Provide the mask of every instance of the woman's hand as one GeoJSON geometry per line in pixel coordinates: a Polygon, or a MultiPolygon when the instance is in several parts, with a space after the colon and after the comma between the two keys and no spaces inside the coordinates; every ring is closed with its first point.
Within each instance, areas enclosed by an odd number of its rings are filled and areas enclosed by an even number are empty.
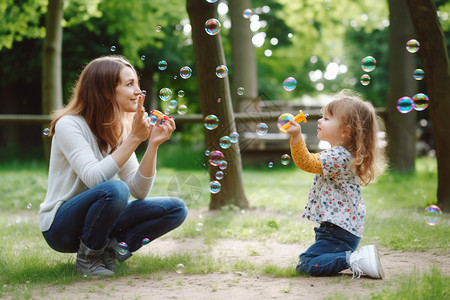
{"type": "Polygon", "coordinates": [[[176,127],[175,122],[173,118],[169,118],[171,119],[166,120],[165,119],[161,125],[158,119],[155,125],[150,125],[150,132],[149,147],[150,145],[154,146],[158,146],[164,142],[170,139],[170,137],[173,131],[174,131],[176,127]]]}
{"type": "Polygon", "coordinates": [[[289,122],[291,125],[286,131],[292,138],[292,144],[296,144],[302,140],[302,132],[300,124],[296,123],[293,117],[289,120],[289,122]]]}
{"type": "Polygon", "coordinates": [[[133,118],[132,122],[132,126],[131,130],[130,135],[137,138],[141,142],[142,142],[148,139],[150,135],[151,131],[146,121],[145,114],[145,110],[143,106],[144,98],[143,96],[139,96],[137,106],[137,110],[133,118]]]}

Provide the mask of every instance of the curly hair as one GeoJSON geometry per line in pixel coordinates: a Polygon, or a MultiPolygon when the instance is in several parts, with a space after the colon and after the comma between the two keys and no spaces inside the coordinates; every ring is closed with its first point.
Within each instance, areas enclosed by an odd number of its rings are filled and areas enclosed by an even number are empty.
{"type": "Polygon", "coordinates": [[[374,108],[371,102],[363,101],[359,95],[354,92],[348,90],[344,90],[335,95],[333,100],[325,106],[324,110],[332,116],[338,117],[341,121],[341,125],[350,129],[350,134],[345,144],[345,148],[352,154],[352,166],[361,181],[361,185],[365,186],[374,181],[376,173],[382,169],[381,164],[385,159],[383,150],[380,146],[378,138],[379,126],[379,121],[374,108]]]}
{"type": "Polygon", "coordinates": [[[129,67],[135,72],[135,70],[128,60],[121,56],[112,55],[94,59],[85,66],[78,80],[75,84],[70,101],[64,108],[53,113],[50,129],[50,135],[54,134],[56,122],[64,115],[81,115],[86,121],[97,140],[99,148],[103,153],[112,152],[119,146],[126,127],[124,116],[115,98],[115,89],[120,80],[120,72],[125,67],[129,67]]]}

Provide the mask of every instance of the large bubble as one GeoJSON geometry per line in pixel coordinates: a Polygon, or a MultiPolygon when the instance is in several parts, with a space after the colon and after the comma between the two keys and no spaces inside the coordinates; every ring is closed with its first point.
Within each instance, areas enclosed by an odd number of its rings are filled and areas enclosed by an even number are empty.
{"type": "Polygon", "coordinates": [[[217,128],[219,124],[219,119],[217,116],[213,115],[207,115],[204,120],[204,124],[205,128],[209,130],[213,130],[217,128]]]}
{"type": "Polygon", "coordinates": [[[221,185],[219,181],[215,180],[210,182],[210,191],[212,194],[216,194],[220,191],[221,187],[221,185]]]}
{"type": "Polygon", "coordinates": [[[170,100],[172,96],[172,91],[168,88],[162,88],[159,92],[159,96],[161,100],[166,101],[170,100]]]}
{"type": "Polygon", "coordinates": [[[221,165],[222,161],[224,161],[224,156],[222,152],[217,150],[216,151],[212,151],[209,155],[209,163],[214,166],[218,166],[221,165]]]}
{"type": "Polygon", "coordinates": [[[287,91],[292,91],[296,88],[297,84],[297,83],[296,79],[292,77],[289,77],[285,79],[283,83],[283,88],[287,91]]]}
{"type": "Polygon", "coordinates": [[[411,98],[406,96],[399,98],[397,102],[397,110],[401,113],[405,114],[413,110],[413,104],[414,104],[411,98]]]}
{"type": "Polygon", "coordinates": [[[192,69],[188,66],[185,66],[180,69],[180,75],[183,79],[187,79],[191,77],[192,73],[192,69]]]}
{"type": "Polygon", "coordinates": [[[427,224],[433,226],[438,224],[440,220],[442,213],[441,209],[436,205],[431,205],[426,208],[425,209],[424,214],[425,212],[425,220],[427,224]]]}
{"type": "Polygon", "coordinates": [[[372,72],[376,67],[376,61],[374,57],[370,56],[367,56],[363,58],[361,62],[361,68],[366,72],[372,72]]]}
{"type": "Polygon", "coordinates": [[[415,95],[412,98],[414,105],[414,109],[417,111],[422,111],[426,109],[428,107],[429,103],[429,99],[427,95],[423,93],[419,93],[415,95]]]}
{"type": "Polygon", "coordinates": [[[232,143],[230,137],[228,136],[222,136],[224,137],[220,138],[219,145],[222,147],[220,148],[226,149],[230,147],[232,143]]]}
{"type": "Polygon", "coordinates": [[[406,50],[410,53],[415,53],[419,50],[420,46],[420,44],[417,40],[413,39],[410,39],[412,40],[407,41],[406,46],[406,50]]]}
{"type": "Polygon", "coordinates": [[[213,18],[209,19],[205,22],[205,30],[207,34],[212,35],[217,35],[220,31],[220,23],[217,19],[213,18]]]}

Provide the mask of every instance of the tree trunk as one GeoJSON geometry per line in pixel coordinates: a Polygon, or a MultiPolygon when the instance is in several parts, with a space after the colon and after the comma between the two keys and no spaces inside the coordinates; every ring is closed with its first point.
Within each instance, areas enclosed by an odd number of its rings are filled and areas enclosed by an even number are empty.
{"type": "Polygon", "coordinates": [[[427,89],[427,94],[430,100],[428,109],[432,123],[432,130],[436,153],[438,170],[438,183],[437,194],[438,204],[442,210],[449,212],[450,208],[450,137],[449,133],[450,125],[450,70],[449,59],[443,32],[437,16],[437,10],[432,0],[406,0],[420,44],[420,48],[419,52],[423,65],[427,89]]]}
{"type": "MultiPolygon", "coordinates": [[[[42,114],[49,114],[54,110],[62,108],[62,87],[61,64],[62,42],[62,27],[61,23],[63,15],[63,0],[49,0],[46,18],[46,35],[44,40],[43,51],[42,87],[42,114]]],[[[44,135],[44,149],[47,161],[49,161],[51,140],[44,135]]]]}
{"type": "Polygon", "coordinates": [[[231,22],[230,36],[232,61],[231,84],[232,99],[235,107],[239,112],[252,112],[259,111],[258,87],[257,80],[257,70],[255,52],[252,42],[252,32],[250,28],[250,20],[243,17],[243,11],[251,7],[251,0],[231,0],[228,5],[231,22]],[[245,91],[244,95],[238,95],[236,91],[240,87],[244,87],[245,91]]]}
{"type": "Polygon", "coordinates": [[[386,127],[389,145],[388,155],[390,165],[395,171],[404,172],[410,172],[415,170],[416,144],[416,119],[417,115],[414,110],[406,114],[400,113],[396,108],[398,99],[404,96],[412,97],[417,92],[417,84],[412,75],[415,68],[415,56],[407,52],[405,46],[406,42],[415,35],[414,30],[410,16],[405,13],[407,9],[405,0],[389,0],[390,19],[389,36],[389,85],[388,98],[386,102],[386,127]]]}
{"type": "MultiPolygon", "coordinates": [[[[219,192],[211,195],[210,210],[217,209],[223,206],[233,204],[239,207],[244,208],[248,207],[248,203],[244,190],[242,176],[242,166],[239,147],[238,143],[233,144],[229,149],[222,149],[219,145],[219,139],[223,136],[228,135],[236,130],[230,92],[228,77],[222,78],[218,78],[215,73],[216,67],[226,63],[220,33],[216,35],[208,35],[205,31],[205,22],[211,18],[217,18],[217,5],[197,0],[187,0],[187,8],[192,28],[192,34],[199,90],[199,94],[202,106],[202,111],[204,116],[212,114],[216,115],[220,121],[219,126],[214,130],[205,130],[205,135],[206,149],[211,151],[218,150],[222,151],[228,164],[224,178],[220,181],[221,187],[219,192]],[[216,100],[220,98],[220,103],[216,100]]],[[[210,180],[216,180],[215,175],[219,168],[213,166],[209,166],[210,180]]]]}

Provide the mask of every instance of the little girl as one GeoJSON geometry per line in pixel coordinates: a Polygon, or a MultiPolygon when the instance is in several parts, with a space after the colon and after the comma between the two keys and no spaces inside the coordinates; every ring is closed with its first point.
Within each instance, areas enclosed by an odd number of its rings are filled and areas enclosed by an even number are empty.
{"type": "Polygon", "coordinates": [[[318,120],[317,139],[329,142],[332,148],[318,153],[309,153],[301,134],[301,126],[292,119],[290,121],[291,126],[287,131],[291,136],[291,153],[296,166],[302,170],[316,174],[309,192],[307,203],[302,217],[311,221],[319,223],[321,227],[315,227],[315,243],[300,255],[300,262],[296,268],[299,273],[314,276],[330,276],[350,267],[353,271],[353,277],[358,277],[362,274],[375,278],[382,278],[384,274],[379,259],[378,249],[376,245],[365,246],[355,251],[363,234],[365,213],[365,207],[359,186],[365,186],[373,181],[377,162],[382,153],[378,147],[377,133],[378,127],[376,114],[373,106],[345,90],[340,93],[328,104],[324,108],[322,118],[318,120]]]}

